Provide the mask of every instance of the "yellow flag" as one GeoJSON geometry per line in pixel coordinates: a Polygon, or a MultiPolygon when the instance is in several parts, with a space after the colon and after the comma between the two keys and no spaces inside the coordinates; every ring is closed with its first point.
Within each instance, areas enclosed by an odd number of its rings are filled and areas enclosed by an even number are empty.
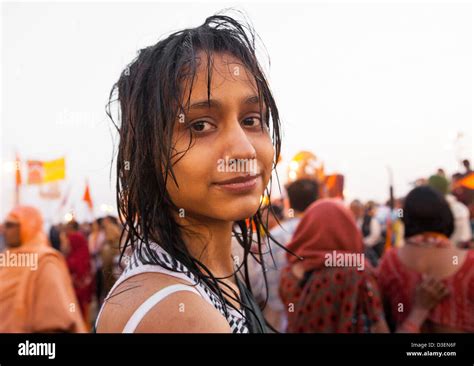
{"type": "Polygon", "coordinates": [[[65,158],[64,157],[55,160],[47,161],[43,162],[43,182],[45,183],[65,179],[65,158]]]}

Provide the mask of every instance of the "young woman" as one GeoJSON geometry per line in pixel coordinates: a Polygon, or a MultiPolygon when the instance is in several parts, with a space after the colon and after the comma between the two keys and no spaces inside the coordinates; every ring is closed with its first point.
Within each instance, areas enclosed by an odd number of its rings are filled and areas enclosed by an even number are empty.
{"type": "MultiPolygon", "coordinates": [[[[124,228],[123,234],[125,243],[122,254],[130,253],[127,266],[105,301],[97,321],[97,332],[264,332],[266,328],[264,319],[252,296],[247,274],[247,261],[252,243],[253,228],[261,228],[267,233],[259,208],[280,151],[280,133],[278,111],[266,80],[255,54],[255,39],[252,29],[227,16],[210,16],[200,27],[176,32],[154,45],[141,50],[138,56],[122,74],[111,95],[116,92],[120,107],[120,140],[117,163],[117,201],[124,228]],[[232,258],[231,241],[233,234],[244,249],[241,258],[232,258]]],[[[258,247],[262,247],[257,229],[258,247]]]]}

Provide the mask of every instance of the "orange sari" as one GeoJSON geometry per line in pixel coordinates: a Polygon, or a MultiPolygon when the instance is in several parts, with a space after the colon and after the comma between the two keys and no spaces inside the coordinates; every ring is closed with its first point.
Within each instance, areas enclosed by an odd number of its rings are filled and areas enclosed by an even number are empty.
{"type": "Polygon", "coordinates": [[[85,332],[86,328],[74,292],[71,279],[64,259],[61,253],[50,247],[45,234],[42,229],[43,223],[41,215],[35,208],[27,206],[19,206],[10,212],[8,218],[20,223],[20,246],[9,249],[0,255],[10,260],[0,267],[0,332],[8,333],[27,332],[85,332]]]}

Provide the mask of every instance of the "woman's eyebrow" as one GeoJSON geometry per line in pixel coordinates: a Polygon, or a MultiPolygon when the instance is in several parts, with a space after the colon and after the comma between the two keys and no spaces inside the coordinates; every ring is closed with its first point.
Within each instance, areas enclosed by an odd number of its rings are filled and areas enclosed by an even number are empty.
{"type": "MultiPolygon", "coordinates": [[[[214,108],[218,109],[222,107],[222,103],[217,100],[213,99],[208,99],[210,100],[205,99],[207,100],[198,101],[194,103],[190,104],[188,110],[195,109],[207,109],[214,108]]],[[[242,104],[259,104],[260,100],[260,98],[256,95],[252,95],[246,97],[242,99],[242,104]]]]}
{"type": "Polygon", "coordinates": [[[253,95],[248,97],[244,99],[244,104],[258,104],[260,103],[260,99],[259,96],[255,95],[253,95]]]}

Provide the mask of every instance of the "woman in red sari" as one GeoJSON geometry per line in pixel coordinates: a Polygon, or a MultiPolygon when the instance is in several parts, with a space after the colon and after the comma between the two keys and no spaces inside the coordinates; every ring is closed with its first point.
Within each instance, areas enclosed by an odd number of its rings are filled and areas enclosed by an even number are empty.
{"type": "Polygon", "coordinates": [[[83,234],[78,231],[78,225],[76,221],[71,221],[66,225],[67,245],[67,252],[66,261],[73,280],[74,289],[80,306],[81,311],[85,320],[89,325],[89,307],[92,297],[92,293],[94,289],[93,282],[93,277],[91,265],[90,255],[88,247],[88,243],[83,234]]]}
{"type": "Polygon", "coordinates": [[[369,263],[365,261],[363,253],[363,239],[349,210],[336,200],[325,199],[315,202],[307,210],[287,248],[297,255],[288,254],[289,265],[283,270],[280,285],[280,295],[287,308],[288,316],[288,325],[287,332],[292,333],[318,332],[343,333],[387,332],[381,299],[375,277],[369,263]]]}
{"type": "Polygon", "coordinates": [[[438,333],[447,332],[474,332],[474,251],[458,249],[449,239],[454,229],[453,216],[448,204],[443,196],[430,187],[423,186],[416,188],[409,193],[405,201],[403,220],[405,225],[405,246],[401,248],[394,248],[385,253],[380,264],[378,278],[381,291],[383,295],[387,315],[391,324],[395,327],[403,323],[414,332],[438,333]],[[407,324],[408,313],[413,309],[415,288],[427,274],[441,282],[449,290],[449,295],[441,301],[431,310],[419,315],[426,317],[426,321],[420,326],[407,324]]]}

